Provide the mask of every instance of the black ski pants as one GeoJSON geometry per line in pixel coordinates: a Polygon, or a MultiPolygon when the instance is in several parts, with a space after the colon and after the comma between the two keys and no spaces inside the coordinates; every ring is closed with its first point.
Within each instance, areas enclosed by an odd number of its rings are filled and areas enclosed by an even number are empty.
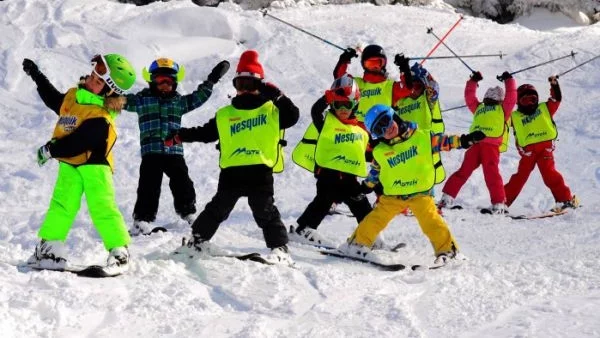
{"type": "Polygon", "coordinates": [[[307,207],[301,216],[297,219],[298,227],[296,231],[301,230],[307,227],[316,229],[327,215],[331,207],[332,203],[345,203],[356,218],[358,223],[372,210],[371,204],[363,193],[360,184],[355,177],[346,175],[339,177],[329,175],[322,177],[318,177],[316,186],[317,192],[313,200],[307,207]]]}
{"type": "Polygon", "coordinates": [[[175,211],[182,217],[196,212],[196,196],[193,182],[190,178],[188,172],[188,168],[182,155],[151,154],[147,154],[142,157],[139,173],[140,173],[137,191],[137,198],[132,217],[136,220],[151,222],[155,220],[159,204],[163,174],[166,174],[169,178],[169,186],[173,196],[175,211]]]}
{"type": "Polygon", "coordinates": [[[192,226],[192,234],[208,241],[213,237],[221,223],[228,218],[239,198],[248,197],[248,203],[257,224],[262,230],[267,248],[276,248],[287,244],[288,240],[287,232],[278,210],[274,204],[273,172],[267,172],[256,175],[250,174],[242,178],[238,175],[228,175],[226,168],[220,175],[218,188],[215,195],[196,219],[192,226]]]}

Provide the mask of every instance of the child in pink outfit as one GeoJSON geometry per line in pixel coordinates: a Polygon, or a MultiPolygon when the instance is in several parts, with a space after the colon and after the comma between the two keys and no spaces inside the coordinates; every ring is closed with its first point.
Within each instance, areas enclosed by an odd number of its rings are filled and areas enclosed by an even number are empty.
{"type": "Polygon", "coordinates": [[[506,213],[506,199],[501,175],[499,169],[499,158],[503,135],[506,131],[506,124],[516,103],[517,98],[516,87],[516,82],[508,72],[504,72],[501,76],[505,88],[497,87],[488,88],[481,103],[477,98],[476,93],[479,81],[483,79],[480,72],[474,72],[466,83],[464,95],[466,104],[469,109],[474,115],[473,121],[470,128],[470,132],[480,130],[486,134],[486,138],[474,145],[466,151],[462,165],[455,173],[450,176],[443,189],[443,196],[438,204],[439,208],[452,206],[455,198],[474,170],[481,164],[487,188],[489,190],[492,207],[492,213],[506,213]]]}

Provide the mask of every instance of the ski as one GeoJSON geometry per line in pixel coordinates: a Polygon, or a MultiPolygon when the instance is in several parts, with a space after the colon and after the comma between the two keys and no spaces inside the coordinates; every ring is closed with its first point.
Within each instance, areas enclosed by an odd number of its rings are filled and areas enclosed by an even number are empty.
{"type": "Polygon", "coordinates": [[[563,215],[568,213],[568,211],[566,210],[560,210],[562,211],[554,212],[552,211],[545,213],[534,215],[506,215],[509,217],[515,220],[529,220],[547,218],[563,215]]]}
{"type": "Polygon", "coordinates": [[[17,267],[20,272],[40,271],[46,270],[48,271],[67,272],[72,273],[76,275],[81,277],[96,278],[100,278],[115,277],[120,275],[127,271],[125,268],[116,267],[112,267],[97,265],[76,265],[70,264],[60,269],[52,269],[40,266],[25,263],[17,266],[17,267]]]}
{"type": "Polygon", "coordinates": [[[398,263],[396,264],[386,264],[372,261],[367,259],[350,256],[345,255],[337,250],[318,250],[321,254],[344,259],[352,260],[368,264],[378,268],[379,270],[386,271],[398,271],[403,270],[407,267],[403,264],[398,263]]]}

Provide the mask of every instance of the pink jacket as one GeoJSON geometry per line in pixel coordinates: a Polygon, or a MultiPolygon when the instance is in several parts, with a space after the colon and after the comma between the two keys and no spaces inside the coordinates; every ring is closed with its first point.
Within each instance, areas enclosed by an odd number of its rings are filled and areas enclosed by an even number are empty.
{"type": "MultiPolygon", "coordinates": [[[[510,117],[517,100],[516,80],[512,78],[504,81],[505,89],[505,97],[502,103],[503,112],[506,122],[510,117]]],[[[478,86],[476,81],[469,79],[466,83],[464,94],[465,101],[467,106],[472,113],[475,113],[477,107],[481,104],[476,95],[477,88],[478,86]]],[[[487,137],[483,140],[481,142],[493,144],[500,146],[502,143],[502,136],[498,137],[487,137]]]]}

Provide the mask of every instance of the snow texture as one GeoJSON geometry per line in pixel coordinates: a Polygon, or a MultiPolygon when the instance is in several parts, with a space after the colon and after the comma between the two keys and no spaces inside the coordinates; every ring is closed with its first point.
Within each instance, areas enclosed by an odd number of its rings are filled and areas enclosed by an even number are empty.
{"type": "MultiPolygon", "coordinates": [[[[444,213],[463,253],[471,259],[463,265],[427,272],[419,271],[381,272],[366,265],[323,256],[310,247],[292,244],[290,248],[298,269],[219,258],[193,261],[170,256],[190,231],[188,225],[176,219],[167,180],[163,182],[157,225],[168,225],[170,232],[132,239],[130,272],[114,279],[93,280],[57,272],[19,272],[14,266],[30,257],[38,240],[37,232],[47,210],[58,168],[54,159],[40,169],[35,162],[35,149],[49,141],[57,116],[43,105],[30,78],[22,72],[22,58],[32,58],[60,91],[65,91],[90,72],[89,59],[96,53],[120,53],[128,57],[139,71],[160,56],[171,57],[185,66],[188,74],[179,87],[180,93],[190,93],[220,60],[227,59],[233,64],[206,104],[182,119],[186,128],[206,123],[234,92],[231,82],[240,54],[249,47],[258,51],[268,80],[278,85],[302,109],[299,123],[285,134],[288,140],[286,170],[275,178],[276,203],[287,226],[293,224],[316,193],[313,175],[292,163],[289,156],[310,122],[310,107],[331,84],[333,68],[341,51],[297,30],[230,2],[214,7],[199,7],[187,1],[157,2],[141,7],[104,0],[16,0],[0,2],[0,109],[4,115],[0,122],[0,271],[0,331],[3,337],[518,337],[600,337],[600,248],[600,160],[599,59],[560,77],[564,99],[555,119],[560,132],[556,150],[557,167],[585,206],[567,215],[534,221],[518,221],[500,216],[480,215],[476,208],[490,204],[481,170],[477,170],[457,197],[466,210],[444,213]]],[[[549,91],[548,76],[565,71],[599,54],[600,25],[582,26],[560,12],[536,9],[513,24],[500,25],[488,19],[466,17],[445,42],[460,54],[507,52],[504,58],[465,59],[471,67],[483,73],[478,95],[498,83],[495,77],[505,70],[513,71],[576,51],[577,56],[517,74],[517,82],[534,84],[544,99],[549,91]]],[[[437,41],[425,32],[428,26],[443,34],[459,17],[451,8],[357,5],[275,8],[269,13],[343,46],[377,43],[385,47],[389,57],[400,52],[413,57],[425,55],[437,41]]],[[[117,120],[119,137],[115,147],[115,181],[118,206],[130,225],[136,193],[140,160],[137,115],[125,111],[117,120]]],[[[213,242],[229,251],[269,253],[244,198],[215,235],[213,242]]],[[[202,210],[217,189],[218,153],[213,144],[186,144],[186,158],[202,210]]],[[[397,216],[384,232],[388,242],[409,244],[398,255],[399,262],[428,264],[433,261],[432,250],[413,217],[397,216]]],[[[103,264],[107,256],[83,203],[67,242],[69,260],[76,264],[103,264]]],[[[428,60],[424,65],[440,83],[442,108],[464,105],[463,90],[470,73],[458,60],[428,60]]],[[[533,214],[547,211],[555,201],[536,170],[510,210],[516,214],[533,214]]],[[[356,226],[354,219],[344,216],[327,217],[319,229],[328,238],[342,244],[356,226]]],[[[460,108],[444,114],[447,133],[466,133],[473,117],[469,111],[460,108]]],[[[511,147],[501,158],[501,174],[506,181],[516,169],[519,158],[511,137],[511,147]]],[[[452,173],[461,165],[463,150],[442,154],[447,172],[452,173]]],[[[360,75],[359,62],[353,61],[349,71],[360,75]]],[[[147,86],[139,75],[134,92],[147,86]]],[[[398,70],[389,65],[390,76],[398,78],[398,70]]],[[[441,46],[434,55],[451,55],[441,46]]]]}

